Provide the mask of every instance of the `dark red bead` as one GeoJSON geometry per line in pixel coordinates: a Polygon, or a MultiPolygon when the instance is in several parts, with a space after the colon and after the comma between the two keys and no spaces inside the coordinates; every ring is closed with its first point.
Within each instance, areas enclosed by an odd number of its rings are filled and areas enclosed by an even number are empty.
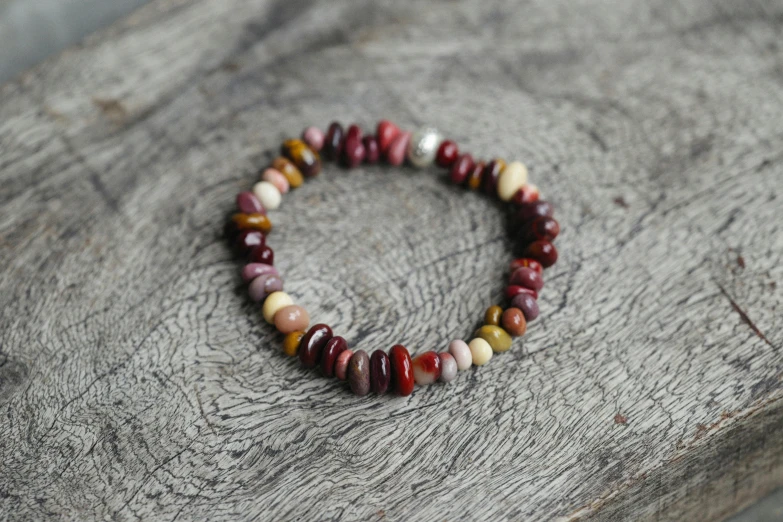
{"type": "Polygon", "coordinates": [[[542,276],[532,268],[526,267],[520,267],[512,273],[509,281],[511,285],[519,285],[539,292],[544,286],[544,282],[542,276]]]}
{"type": "Polygon", "coordinates": [[[266,214],[266,211],[257,197],[252,192],[247,191],[236,194],[236,202],[239,212],[249,214],[259,213],[266,214]]]}
{"type": "Polygon", "coordinates": [[[274,252],[270,247],[265,245],[254,248],[250,251],[249,258],[249,262],[266,263],[264,264],[273,265],[274,263],[274,252]]]}
{"type": "Polygon", "coordinates": [[[482,188],[485,193],[491,196],[497,196],[497,184],[501,172],[505,167],[505,163],[503,160],[495,159],[488,162],[485,168],[482,179],[482,188]]]}
{"type": "Polygon", "coordinates": [[[265,236],[261,231],[255,230],[245,230],[240,232],[235,241],[235,246],[239,254],[243,256],[248,255],[254,248],[265,246],[265,236]]]}
{"type": "Polygon", "coordinates": [[[551,217],[553,214],[553,208],[552,204],[546,201],[538,201],[519,205],[515,215],[517,221],[520,225],[534,220],[539,217],[551,217]]]}
{"type": "Polygon", "coordinates": [[[332,122],[327,131],[325,142],[322,151],[325,159],[334,161],[339,159],[342,154],[345,133],[343,127],[337,122],[332,122]]]}
{"type": "Polygon", "coordinates": [[[362,139],[362,134],[361,129],[358,125],[352,124],[348,129],[344,141],[342,156],[342,163],[345,167],[354,168],[361,164],[365,156],[365,148],[362,139]]]}
{"type": "Polygon", "coordinates": [[[450,174],[450,179],[452,183],[460,185],[464,184],[468,177],[474,166],[474,162],[472,156],[469,154],[463,154],[455,161],[451,167],[450,174]]]}
{"type": "Polygon", "coordinates": [[[445,168],[451,167],[459,157],[459,149],[455,142],[450,140],[446,140],[441,143],[438,149],[436,156],[436,162],[438,166],[445,168]]]}
{"type": "Polygon", "coordinates": [[[348,348],[348,343],[342,336],[334,336],[327,342],[322,351],[320,361],[322,371],[325,376],[330,377],[334,376],[335,363],[339,355],[348,348]]]}
{"type": "Polygon", "coordinates": [[[382,155],[385,155],[391,144],[401,131],[395,124],[387,120],[381,120],[378,124],[376,130],[376,138],[378,142],[379,150],[382,155]]]}
{"type": "Polygon", "coordinates": [[[517,191],[512,198],[512,202],[517,205],[538,201],[540,196],[539,189],[535,186],[530,184],[526,184],[517,191]]]}
{"type": "Polygon", "coordinates": [[[536,260],[545,268],[552,266],[557,261],[558,255],[556,248],[552,243],[546,240],[537,240],[527,246],[526,255],[536,260]]]}
{"type": "Polygon", "coordinates": [[[372,391],[378,394],[382,394],[386,392],[390,384],[391,378],[390,357],[382,350],[375,350],[371,356],[370,361],[370,371],[371,387],[372,391]]]}
{"type": "Polygon", "coordinates": [[[378,162],[380,158],[380,151],[377,139],[371,135],[367,135],[362,140],[364,145],[365,151],[364,161],[369,164],[373,164],[378,162]]]}
{"type": "Polygon", "coordinates": [[[505,294],[508,299],[514,299],[517,295],[524,294],[532,296],[534,298],[538,298],[538,291],[518,285],[511,285],[506,288],[505,294]]]}
{"type": "Polygon", "coordinates": [[[545,217],[539,217],[532,221],[529,230],[529,236],[531,240],[538,240],[543,239],[551,242],[557,237],[560,231],[559,223],[553,218],[544,216],[545,217]]]}
{"type": "Polygon", "coordinates": [[[513,273],[517,269],[523,267],[528,267],[533,269],[540,274],[543,272],[543,268],[539,262],[533,259],[527,258],[518,258],[510,263],[510,272],[513,273]]]}
{"type": "Polygon", "coordinates": [[[325,324],[316,324],[310,328],[302,338],[300,342],[298,353],[301,364],[307,368],[312,368],[316,366],[320,359],[322,351],[327,343],[333,336],[332,328],[325,324]]]}
{"type": "Polygon", "coordinates": [[[389,354],[393,386],[395,392],[401,396],[407,396],[411,394],[414,387],[414,379],[410,354],[404,346],[398,344],[392,347],[389,354]]]}

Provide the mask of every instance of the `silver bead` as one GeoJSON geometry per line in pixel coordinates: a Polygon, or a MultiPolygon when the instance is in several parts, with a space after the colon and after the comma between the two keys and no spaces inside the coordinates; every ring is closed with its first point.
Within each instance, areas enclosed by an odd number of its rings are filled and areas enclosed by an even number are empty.
{"type": "Polygon", "coordinates": [[[439,147],[443,140],[443,137],[438,130],[430,127],[425,127],[414,132],[410,140],[407,153],[407,157],[411,164],[417,167],[425,167],[431,165],[434,161],[439,147]]]}

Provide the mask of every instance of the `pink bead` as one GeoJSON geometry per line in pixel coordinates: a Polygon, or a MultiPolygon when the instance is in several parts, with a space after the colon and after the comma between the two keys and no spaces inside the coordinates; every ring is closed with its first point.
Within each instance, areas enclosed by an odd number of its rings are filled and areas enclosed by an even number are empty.
{"type": "Polygon", "coordinates": [[[266,211],[257,197],[252,192],[247,191],[238,193],[235,201],[240,212],[248,214],[259,213],[266,214],[266,211]]]}
{"type": "Polygon", "coordinates": [[[262,263],[249,263],[243,267],[241,274],[244,281],[249,282],[258,277],[265,274],[280,275],[274,266],[262,263]]]}
{"type": "Polygon", "coordinates": [[[350,360],[353,354],[353,350],[347,349],[340,353],[335,363],[334,373],[337,378],[344,381],[347,377],[347,368],[350,360]]]}
{"type": "Polygon", "coordinates": [[[323,147],[325,140],[325,135],[323,131],[316,127],[310,126],[305,129],[302,134],[302,140],[311,148],[316,151],[320,151],[323,147]]]}
{"type": "Polygon", "coordinates": [[[386,160],[390,165],[397,166],[402,165],[405,159],[407,150],[411,137],[411,132],[401,132],[392,142],[388,149],[386,156],[386,160]]]}
{"type": "Polygon", "coordinates": [[[510,285],[517,285],[537,291],[539,291],[544,287],[544,282],[541,274],[532,268],[528,267],[520,267],[513,272],[510,278],[510,285]]]}
{"type": "Polygon", "coordinates": [[[281,194],[284,194],[288,192],[290,188],[290,185],[286,177],[279,171],[273,168],[268,168],[264,170],[262,176],[262,180],[270,183],[276,187],[281,194]]]}

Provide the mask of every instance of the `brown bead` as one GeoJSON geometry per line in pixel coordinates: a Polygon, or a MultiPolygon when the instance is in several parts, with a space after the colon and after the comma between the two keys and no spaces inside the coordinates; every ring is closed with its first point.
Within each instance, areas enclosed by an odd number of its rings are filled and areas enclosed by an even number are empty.
{"type": "Polygon", "coordinates": [[[528,237],[531,241],[542,239],[552,242],[559,234],[560,230],[559,223],[554,218],[543,216],[537,218],[530,224],[529,229],[528,237]]]}
{"type": "Polygon", "coordinates": [[[345,133],[343,127],[337,122],[332,122],[327,130],[326,139],[322,151],[325,158],[332,161],[339,159],[342,154],[345,133]]]}
{"type": "Polygon", "coordinates": [[[485,168],[485,162],[478,162],[474,164],[472,171],[468,175],[467,182],[467,186],[472,190],[477,190],[480,188],[485,168]]]}
{"type": "Polygon", "coordinates": [[[550,242],[546,240],[538,240],[528,245],[526,252],[526,256],[530,257],[536,260],[545,268],[554,265],[558,258],[558,254],[554,245],[550,242]]]}
{"type": "Polygon", "coordinates": [[[281,147],[281,153],[290,159],[306,177],[312,177],[318,175],[321,169],[321,160],[319,154],[308,146],[305,142],[299,139],[289,139],[284,141],[281,147]]]}
{"type": "Polygon", "coordinates": [[[326,376],[330,377],[335,375],[335,364],[340,354],[344,351],[348,349],[348,343],[342,336],[333,336],[326,344],[322,352],[320,361],[322,373],[326,376]]]}
{"type": "Polygon", "coordinates": [[[502,159],[497,158],[490,161],[485,167],[482,180],[482,188],[485,193],[493,196],[497,194],[497,186],[499,177],[506,165],[506,162],[502,159]]]}
{"type": "Polygon", "coordinates": [[[386,392],[391,381],[391,372],[389,356],[382,350],[375,350],[370,359],[370,379],[372,391],[378,394],[382,394],[386,392]]]}
{"type": "Polygon", "coordinates": [[[436,164],[441,167],[448,168],[452,166],[459,157],[459,149],[455,142],[451,140],[444,140],[439,147],[436,156],[436,164]]]}
{"type": "Polygon", "coordinates": [[[450,181],[455,184],[460,185],[464,184],[468,177],[474,166],[474,162],[472,156],[469,154],[463,154],[452,164],[450,171],[450,181]]]}
{"type": "Polygon", "coordinates": [[[333,336],[332,330],[327,324],[316,324],[310,328],[300,342],[299,357],[302,365],[307,368],[312,368],[316,366],[320,359],[321,353],[324,347],[333,336]]]}
{"type": "Polygon", "coordinates": [[[274,316],[274,323],[279,332],[285,334],[306,329],[309,325],[310,318],[308,313],[302,306],[293,304],[285,307],[277,311],[274,316]]]}
{"type": "Polygon", "coordinates": [[[370,390],[370,359],[367,353],[363,350],[357,350],[352,356],[348,365],[347,379],[350,387],[354,394],[361,396],[368,394],[370,390]]]}
{"type": "Polygon", "coordinates": [[[298,349],[302,338],[306,333],[303,331],[295,331],[286,335],[283,342],[283,350],[285,354],[292,357],[297,355],[298,349]]]}
{"type": "Polygon", "coordinates": [[[526,332],[526,320],[524,314],[520,309],[511,307],[504,311],[502,315],[502,326],[505,331],[512,336],[516,337],[521,336],[526,332]]]}
{"type": "Polygon", "coordinates": [[[494,305],[488,308],[485,313],[485,324],[497,326],[500,324],[500,320],[503,310],[500,306],[494,305]]]}
{"type": "Polygon", "coordinates": [[[529,203],[525,203],[518,206],[518,210],[515,214],[515,220],[520,225],[526,224],[541,216],[550,217],[553,215],[553,208],[552,204],[546,201],[539,200],[539,201],[529,203]]]}
{"type": "Polygon", "coordinates": [[[540,263],[533,259],[527,258],[518,258],[511,262],[510,267],[510,272],[512,273],[519,268],[524,267],[528,267],[533,269],[541,275],[543,268],[540,263]]]}
{"type": "Polygon", "coordinates": [[[272,167],[282,173],[288,182],[291,188],[296,188],[302,185],[304,180],[301,171],[287,158],[280,156],[273,161],[272,167]]]}
{"type": "Polygon", "coordinates": [[[232,220],[233,222],[239,230],[258,230],[264,233],[268,233],[272,228],[272,224],[270,220],[266,215],[258,213],[252,214],[237,213],[232,216],[232,220]]]}

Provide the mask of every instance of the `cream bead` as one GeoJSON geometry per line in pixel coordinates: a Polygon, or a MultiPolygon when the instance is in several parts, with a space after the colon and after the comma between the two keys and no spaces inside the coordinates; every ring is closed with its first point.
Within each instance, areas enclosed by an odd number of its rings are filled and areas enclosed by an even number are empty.
{"type": "Polygon", "coordinates": [[[469,346],[472,357],[472,361],[474,365],[479,366],[487,364],[492,357],[493,351],[489,343],[485,340],[481,338],[475,338],[469,342],[469,346]]]}
{"type": "Polygon", "coordinates": [[[456,361],[458,369],[462,371],[470,369],[472,362],[472,357],[470,349],[465,341],[459,340],[452,340],[448,347],[449,353],[453,356],[456,361]]]}
{"type": "Polygon", "coordinates": [[[443,136],[435,128],[423,128],[413,133],[408,146],[407,157],[411,164],[417,167],[426,167],[433,164],[439,147],[443,140],[443,136]]]}
{"type": "Polygon", "coordinates": [[[267,181],[262,181],[257,183],[253,187],[253,192],[258,199],[260,200],[263,207],[269,210],[277,209],[280,205],[282,200],[282,195],[275,185],[267,181]]]}
{"type": "Polygon", "coordinates": [[[499,198],[504,201],[510,201],[520,188],[526,184],[528,176],[527,169],[524,164],[518,161],[515,161],[508,164],[503,170],[500,175],[497,186],[497,190],[499,198]]]}
{"type": "Polygon", "coordinates": [[[281,309],[294,303],[292,299],[286,292],[278,291],[270,294],[263,303],[262,312],[264,318],[267,323],[274,324],[274,315],[281,309]]]}

